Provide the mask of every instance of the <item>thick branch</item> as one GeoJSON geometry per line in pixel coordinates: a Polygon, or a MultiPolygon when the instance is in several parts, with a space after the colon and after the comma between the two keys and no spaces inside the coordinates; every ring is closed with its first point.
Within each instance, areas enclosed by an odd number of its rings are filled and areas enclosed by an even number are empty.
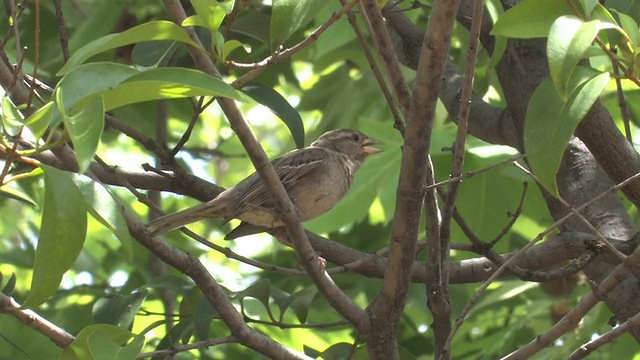
{"type": "MultiPolygon", "coordinates": [[[[397,193],[397,199],[391,238],[389,257],[389,265],[386,270],[382,289],[368,310],[374,324],[374,333],[368,336],[369,354],[374,358],[394,359],[398,357],[395,338],[397,328],[405,303],[416,251],[416,245],[427,169],[426,166],[437,97],[442,85],[442,73],[448,52],[458,1],[436,1],[433,7],[426,35],[423,42],[416,80],[413,89],[411,107],[407,122],[400,176],[397,193]]],[[[371,1],[368,6],[374,7],[375,3],[371,1]]]]}
{"type": "MultiPolygon", "coordinates": [[[[640,156],[631,144],[627,141],[622,133],[618,130],[609,113],[600,102],[596,102],[576,130],[576,135],[583,141],[598,163],[615,183],[620,182],[627,178],[632,176],[640,171],[640,156]]],[[[640,181],[636,181],[625,187],[622,191],[627,197],[636,207],[640,207],[640,181]]]]}

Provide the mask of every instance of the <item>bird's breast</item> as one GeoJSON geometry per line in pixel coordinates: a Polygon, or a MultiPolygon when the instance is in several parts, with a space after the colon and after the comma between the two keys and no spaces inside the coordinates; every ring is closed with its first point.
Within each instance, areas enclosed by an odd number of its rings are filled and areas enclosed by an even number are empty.
{"type": "Polygon", "coordinates": [[[353,171],[347,167],[339,166],[337,167],[326,167],[324,171],[303,186],[296,187],[290,194],[294,203],[297,207],[302,220],[304,221],[312,219],[325,213],[334,207],[344,196],[347,192],[352,182],[353,176],[353,171]]]}

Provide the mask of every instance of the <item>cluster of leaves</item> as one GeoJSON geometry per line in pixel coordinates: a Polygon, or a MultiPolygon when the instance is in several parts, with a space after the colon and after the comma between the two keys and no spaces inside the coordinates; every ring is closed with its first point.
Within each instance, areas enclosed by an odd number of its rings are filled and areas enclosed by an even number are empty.
{"type": "Polygon", "coordinates": [[[637,58],[640,47],[638,24],[632,17],[622,12],[608,9],[596,1],[565,2],[543,1],[525,1],[504,14],[492,30],[493,34],[514,38],[547,38],[547,53],[550,75],[536,90],[529,103],[524,134],[525,147],[531,167],[541,183],[548,191],[557,196],[556,176],[564,150],[575,129],[604,90],[612,73],[618,75],[618,66],[623,75],[640,86],[636,77],[640,70],[637,58]],[[598,65],[607,64],[601,59],[611,59],[610,66],[601,70],[598,65]],[[609,49],[617,49],[616,55],[609,49]],[[589,64],[584,61],[592,59],[589,64]]]}

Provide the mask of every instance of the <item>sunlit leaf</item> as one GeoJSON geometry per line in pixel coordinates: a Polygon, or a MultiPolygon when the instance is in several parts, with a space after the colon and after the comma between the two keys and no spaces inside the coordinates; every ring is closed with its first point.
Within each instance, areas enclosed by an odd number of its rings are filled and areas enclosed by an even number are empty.
{"type": "Polygon", "coordinates": [[[197,70],[181,68],[159,68],[142,72],[130,77],[116,87],[104,92],[105,109],[108,110],[130,104],[139,102],[162,99],[181,98],[195,96],[218,96],[231,98],[237,100],[243,100],[242,95],[227,83],[197,70]]]}
{"type": "Polygon", "coordinates": [[[617,14],[620,20],[620,24],[622,27],[623,31],[629,39],[632,47],[640,45],[639,38],[640,34],[640,30],[638,25],[636,21],[630,16],[624,13],[615,10],[611,10],[617,14]]]}
{"type": "Polygon", "coordinates": [[[100,95],[104,100],[104,110],[106,111],[129,104],[152,100],[180,98],[195,96],[219,96],[242,100],[242,95],[231,86],[216,78],[197,70],[182,68],[159,68],[140,71],[127,66],[110,63],[92,63],[78,67],[65,76],[56,87],[56,92],[62,92],[64,96],[60,99],[65,110],[85,107],[85,102],[100,95]]]}
{"type": "Polygon", "coordinates": [[[0,195],[9,198],[22,202],[33,207],[37,207],[37,204],[35,200],[16,186],[12,186],[13,182],[0,187],[0,195]]]}
{"type": "Polygon", "coordinates": [[[504,13],[495,24],[491,31],[492,35],[501,35],[514,38],[539,38],[547,36],[552,25],[557,18],[564,15],[574,15],[572,8],[566,1],[551,0],[525,0],[515,6],[504,13]]]}
{"type": "Polygon", "coordinates": [[[575,129],[603,90],[609,78],[608,73],[600,73],[594,76],[590,71],[577,68],[572,81],[575,85],[566,103],[557,92],[550,77],[543,81],[535,91],[529,103],[525,121],[524,144],[530,166],[541,183],[551,194],[558,196],[556,177],[565,148],[575,129]]]}
{"type": "Polygon", "coordinates": [[[148,41],[167,40],[174,40],[202,49],[199,45],[192,40],[184,29],[172,22],[161,20],[144,23],[118,34],[111,34],[90,42],[74,53],[67,63],[58,71],[57,75],[61,76],[66,74],[76,67],[83,63],[91,57],[102,52],[131,44],[148,41]]]}
{"type": "Polygon", "coordinates": [[[227,13],[226,9],[221,6],[215,1],[203,0],[191,0],[191,4],[192,4],[196,12],[200,18],[213,33],[217,32],[223,20],[227,13]]]}
{"type": "Polygon", "coordinates": [[[561,96],[566,99],[569,95],[568,93],[567,84],[575,68],[585,52],[589,47],[598,33],[600,21],[596,20],[588,22],[584,22],[580,19],[572,16],[562,16],[555,21],[550,30],[547,45],[547,54],[551,76],[555,86],[561,96]]]}
{"type": "Polygon", "coordinates": [[[50,123],[55,110],[54,102],[50,101],[38,109],[30,116],[25,120],[25,125],[27,125],[31,131],[35,138],[40,138],[44,134],[50,123]]]}
{"type": "Polygon", "coordinates": [[[251,46],[244,44],[237,40],[231,40],[226,42],[225,42],[222,48],[222,60],[225,61],[231,53],[235,50],[239,48],[241,48],[245,50],[248,54],[251,50],[251,46]]]}
{"type": "Polygon", "coordinates": [[[2,115],[0,118],[4,132],[5,132],[11,135],[17,135],[21,129],[24,125],[24,121],[22,115],[15,105],[9,97],[10,96],[2,96],[2,115]]]}

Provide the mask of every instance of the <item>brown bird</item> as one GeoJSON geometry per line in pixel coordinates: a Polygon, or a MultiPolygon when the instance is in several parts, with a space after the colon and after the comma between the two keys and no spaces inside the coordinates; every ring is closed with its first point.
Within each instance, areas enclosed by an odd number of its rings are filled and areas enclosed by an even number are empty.
{"type": "MultiPolygon", "coordinates": [[[[341,129],[324,133],[308,147],[294,150],[271,161],[291,200],[296,207],[302,221],[310,220],[330,210],[346,193],[352,184],[355,174],[368,155],[375,154],[382,151],[373,146],[381,142],[369,137],[358,131],[341,129]]],[[[168,232],[204,218],[222,218],[226,222],[233,218],[242,220],[241,224],[224,238],[229,240],[283,226],[274,206],[271,196],[257,173],[253,173],[236,185],[224,191],[212,200],[191,208],[156,219],[149,224],[150,234],[156,235],[168,232]]]]}

